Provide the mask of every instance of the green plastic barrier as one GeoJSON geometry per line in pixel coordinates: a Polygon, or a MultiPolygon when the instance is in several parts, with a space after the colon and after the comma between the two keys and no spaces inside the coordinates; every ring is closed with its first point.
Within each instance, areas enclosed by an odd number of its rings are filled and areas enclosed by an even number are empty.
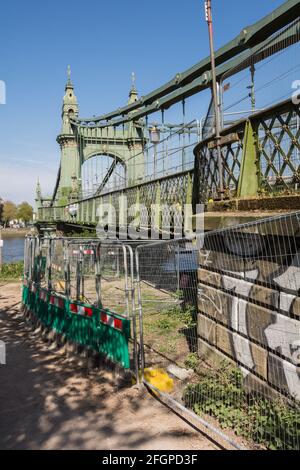
{"type": "Polygon", "coordinates": [[[108,310],[101,309],[79,302],[71,302],[64,298],[53,294],[50,295],[47,290],[40,288],[25,280],[23,286],[22,297],[22,301],[41,321],[45,326],[65,335],[70,341],[90,348],[100,353],[105,355],[114,362],[118,363],[126,369],[130,368],[130,359],[128,345],[130,337],[130,320],[122,317],[108,310]]]}
{"type": "Polygon", "coordinates": [[[49,295],[47,290],[45,289],[39,289],[39,292],[37,308],[37,315],[40,320],[41,320],[43,324],[48,325],[48,309],[49,295]]]}
{"type": "Polygon", "coordinates": [[[29,289],[27,285],[23,284],[22,295],[22,301],[23,305],[28,306],[29,302],[29,289]]]}

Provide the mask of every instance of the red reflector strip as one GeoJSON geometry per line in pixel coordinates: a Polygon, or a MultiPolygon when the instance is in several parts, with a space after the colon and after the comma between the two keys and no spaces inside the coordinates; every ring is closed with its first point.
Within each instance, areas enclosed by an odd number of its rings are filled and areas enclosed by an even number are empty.
{"type": "Polygon", "coordinates": [[[120,319],[115,318],[112,316],[104,312],[101,312],[100,315],[100,321],[105,324],[121,331],[122,331],[123,327],[122,320],[120,319]]]}
{"type": "Polygon", "coordinates": [[[92,255],[94,253],[93,250],[89,249],[85,250],[84,249],[84,254],[87,255],[92,255]]]}
{"type": "MultiPolygon", "coordinates": [[[[92,317],[93,313],[93,312],[92,308],[88,307],[86,307],[73,303],[71,304],[70,305],[70,311],[78,314],[84,316],[92,317]]],[[[63,302],[63,299],[59,299],[62,300],[63,302]]]]}
{"type": "Polygon", "coordinates": [[[70,304],[70,311],[74,313],[77,313],[78,312],[77,305],[75,304],[70,304]]]}
{"type": "Polygon", "coordinates": [[[107,323],[107,314],[103,312],[100,313],[100,318],[101,322],[106,323],[107,323]]]}
{"type": "Polygon", "coordinates": [[[92,317],[93,313],[93,312],[92,308],[85,307],[85,315],[89,317],[92,317]]]}
{"type": "Polygon", "coordinates": [[[52,296],[50,296],[50,304],[59,308],[64,308],[64,299],[58,297],[52,296]]]}
{"type": "Polygon", "coordinates": [[[122,331],[123,323],[121,319],[114,318],[114,328],[122,331]]]}

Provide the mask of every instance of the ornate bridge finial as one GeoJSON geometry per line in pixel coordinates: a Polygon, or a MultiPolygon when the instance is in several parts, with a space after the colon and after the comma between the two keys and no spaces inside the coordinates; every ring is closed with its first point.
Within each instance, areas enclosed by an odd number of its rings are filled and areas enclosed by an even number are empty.
{"type": "Polygon", "coordinates": [[[136,79],[135,72],[132,72],[131,76],[132,82],[132,90],[135,90],[135,83],[136,79]]]}
{"type": "Polygon", "coordinates": [[[71,84],[71,68],[69,64],[67,68],[68,83],[69,84],[71,84]]]}

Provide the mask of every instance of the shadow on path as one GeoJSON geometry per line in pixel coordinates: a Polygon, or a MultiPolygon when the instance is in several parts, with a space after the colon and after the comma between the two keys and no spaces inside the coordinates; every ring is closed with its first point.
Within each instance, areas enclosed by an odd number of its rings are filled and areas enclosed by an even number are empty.
{"type": "Polygon", "coordinates": [[[84,358],[68,357],[60,350],[48,345],[41,338],[25,320],[19,310],[20,286],[15,284],[0,287],[0,339],[6,342],[7,365],[0,365],[0,449],[7,449],[215,449],[214,445],[183,422],[174,414],[150,396],[135,389],[118,386],[113,374],[106,371],[96,370],[88,371],[84,358]]]}

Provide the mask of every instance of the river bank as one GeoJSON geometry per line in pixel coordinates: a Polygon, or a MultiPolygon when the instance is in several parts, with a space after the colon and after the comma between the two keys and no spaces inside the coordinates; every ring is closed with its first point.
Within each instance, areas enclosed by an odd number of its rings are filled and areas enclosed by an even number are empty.
{"type": "Polygon", "coordinates": [[[25,238],[26,235],[30,234],[32,229],[27,227],[28,228],[12,229],[8,228],[2,229],[0,229],[0,232],[2,239],[17,238],[25,238]]]}

